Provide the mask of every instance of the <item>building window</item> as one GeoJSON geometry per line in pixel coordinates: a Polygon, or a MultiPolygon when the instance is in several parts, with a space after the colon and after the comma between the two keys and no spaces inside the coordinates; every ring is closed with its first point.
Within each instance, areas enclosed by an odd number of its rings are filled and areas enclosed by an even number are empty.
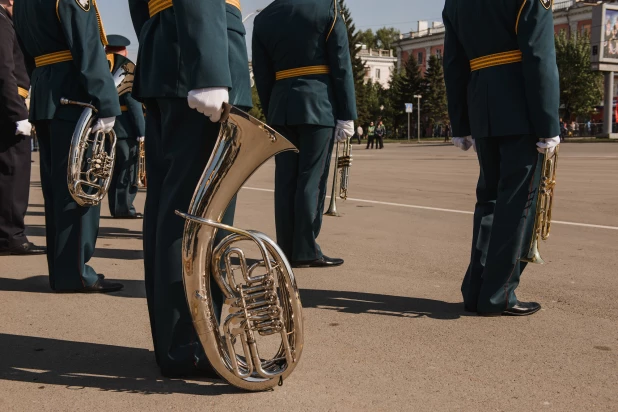
{"type": "Polygon", "coordinates": [[[442,51],[441,49],[437,49],[436,52],[436,57],[439,59],[443,58],[442,57],[442,51]]]}
{"type": "Polygon", "coordinates": [[[368,67],[366,67],[365,70],[365,77],[368,78],[371,76],[371,69],[368,67]]]}
{"type": "Polygon", "coordinates": [[[417,61],[419,65],[422,65],[423,63],[423,53],[421,52],[419,52],[417,56],[417,61]]]}
{"type": "Polygon", "coordinates": [[[376,78],[379,79],[380,79],[380,69],[376,69],[376,78]]]}

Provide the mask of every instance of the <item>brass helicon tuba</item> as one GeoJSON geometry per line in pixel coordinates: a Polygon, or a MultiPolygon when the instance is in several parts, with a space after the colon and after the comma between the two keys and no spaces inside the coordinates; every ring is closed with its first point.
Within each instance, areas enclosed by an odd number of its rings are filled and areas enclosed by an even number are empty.
{"type": "MultiPolygon", "coordinates": [[[[92,133],[92,127],[97,119],[97,109],[91,104],[69,100],[61,97],[60,104],[65,105],[76,105],[84,108],[73,134],[71,142],[67,171],[67,182],[69,191],[74,200],[81,206],[97,206],[108,192],[111,181],[115,159],[116,135],[113,130],[107,133],[100,131],[92,133]]],[[[135,66],[131,61],[119,67],[112,75],[119,95],[132,91],[135,66]]]]}
{"type": "Polygon", "coordinates": [[[251,391],[265,390],[282,383],[298,364],[303,348],[303,323],[300,296],[290,264],[276,243],[261,232],[236,228],[220,223],[230,202],[250,176],[268,159],[281,152],[296,149],[289,141],[269,127],[234,107],[226,105],[218,140],[193,196],[188,213],[175,212],[186,220],[182,248],[184,286],[193,323],[209,361],[220,376],[234,386],[251,391]],[[224,310],[220,318],[216,315],[212,297],[211,280],[215,281],[225,296],[224,310]],[[249,261],[241,246],[248,246],[258,251],[259,260],[249,261]],[[215,239],[219,229],[231,233],[216,245],[215,239]]]}
{"type": "Polygon", "coordinates": [[[556,183],[556,176],[559,144],[555,149],[551,155],[547,152],[543,155],[542,160],[541,178],[538,191],[537,197],[535,218],[531,241],[526,256],[520,260],[530,263],[544,264],[545,262],[542,258],[539,251],[539,244],[540,240],[546,241],[550,234],[554,194],[556,183]]]}
{"type": "Polygon", "coordinates": [[[335,148],[336,155],[333,179],[331,197],[329,207],[325,214],[329,216],[339,216],[336,205],[337,196],[344,200],[347,199],[349,183],[350,171],[352,163],[352,148],[351,139],[347,138],[342,145],[341,156],[340,153],[340,142],[337,142],[336,149],[335,148]]]}

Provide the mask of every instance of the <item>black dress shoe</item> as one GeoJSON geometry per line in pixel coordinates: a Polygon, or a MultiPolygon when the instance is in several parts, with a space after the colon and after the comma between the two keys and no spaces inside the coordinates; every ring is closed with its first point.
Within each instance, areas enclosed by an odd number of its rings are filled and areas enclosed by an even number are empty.
{"type": "Polygon", "coordinates": [[[35,245],[31,242],[26,242],[21,245],[1,251],[0,252],[0,256],[15,255],[37,255],[46,253],[46,247],[38,246],[35,245]]]}
{"type": "Polygon", "coordinates": [[[477,311],[478,310],[474,307],[467,305],[464,304],[464,311],[467,312],[471,312],[476,313],[477,311]]]}
{"type": "Polygon", "coordinates": [[[291,262],[291,266],[294,268],[302,268],[323,267],[333,267],[342,265],[344,262],[344,260],[339,258],[331,258],[324,256],[320,259],[313,260],[307,261],[299,261],[291,262]]]}
{"type": "Polygon", "coordinates": [[[494,313],[479,313],[480,316],[490,317],[499,316],[526,316],[531,315],[537,312],[541,309],[541,304],[534,302],[523,302],[517,301],[515,306],[506,310],[502,312],[494,313]]]}
{"type": "Polygon", "coordinates": [[[108,293],[118,291],[124,287],[122,283],[111,282],[99,276],[99,278],[96,283],[90,286],[78,290],[75,292],[86,293],[108,293]]]}

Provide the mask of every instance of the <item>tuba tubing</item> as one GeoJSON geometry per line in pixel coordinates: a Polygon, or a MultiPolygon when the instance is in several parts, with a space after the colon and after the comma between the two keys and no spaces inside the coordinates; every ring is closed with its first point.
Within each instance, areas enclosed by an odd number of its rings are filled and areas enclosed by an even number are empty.
{"type": "Polygon", "coordinates": [[[288,141],[269,127],[236,108],[226,104],[218,140],[195,191],[187,213],[175,212],[186,220],[182,245],[183,279],[188,306],[195,328],[208,360],[219,375],[230,384],[248,391],[266,390],[280,383],[289,376],[298,363],[303,347],[302,307],[296,281],[289,263],[275,242],[260,232],[235,228],[221,223],[229,203],[253,173],[273,155],[296,148],[288,141]],[[280,334],[282,342],[276,355],[271,360],[263,360],[259,354],[255,336],[280,334]],[[235,309],[225,320],[217,321],[211,295],[211,277],[218,284],[226,299],[226,304],[235,309]],[[258,247],[262,256],[261,263],[248,267],[242,250],[231,245],[239,241],[251,241],[258,247]],[[233,257],[238,257],[245,284],[236,284],[230,262],[233,257]],[[216,245],[214,240],[219,229],[232,233],[216,245]],[[240,340],[245,357],[239,356],[233,347],[236,340],[240,340]],[[278,276],[279,288],[273,286],[274,273],[278,276]],[[264,270],[265,275],[254,275],[255,271],[264,270]],[[266,303],[255,296],[267,297],[266,303]]]}

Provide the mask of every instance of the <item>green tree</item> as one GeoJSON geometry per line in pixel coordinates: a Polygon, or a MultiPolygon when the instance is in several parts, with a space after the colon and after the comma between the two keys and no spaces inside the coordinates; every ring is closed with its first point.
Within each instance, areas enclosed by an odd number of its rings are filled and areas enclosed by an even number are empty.
{"type": "Polygon", "coordinates": [[[376,48],[387,50],[391,49],[391,50],[395,51],[394,43],[399,39],[400,35],[400,31],[394,28],[383,27],[377,30],[375,36],[375,44],[376,48]]]}
{"type": "Polygon", "coordinates": [[[391,126],[397,137],[407,134],[407,115],[405,112],[405,103],[414,103],[416,111],[416,100],[413,96],[423,92],[423,80],[416,58],[411,55],[404,64],[403,68],[394,72],[391,78],[386,100],[387,101],[385,115],[392,121],[391,126]]]}
{"type": "Polygon", "coordinates": [[[423,80],[423,103],[422,112],[432,130],[439,124],[445,125],[448,121],[447,105],[446,90],[444,80],[444,74],[441,59],[437,56],[431,55],[428,62],[428,67],[423,80]]]}
{"type": "Polygon", "coordinates": [[[346,5],[344,0],[340,0],[339,5],[339,9],[347,27],[348,33],[348,39],[355,86],[357,91],[362,86],[365,73],[364,65],[359,56],[360,51],[362,46],[360,40],[360,32],[357,31],[349,10],[346,5]]]}
{"type": "Polygon", "coordinates": [[[594,107],[598,105],[603,96],[602,85],[602,76],[600,72],[592,71],[590,67],[590,39],[587,34],[581,35],[574,33],[569,37],[563,30],[555,37],[556,55],[559,72],[560,86],[560,102],[564,112],[564,119],[570,119],[574,116],[584,118],[589,116],[594,107]]]}
{"type": "Polygon", "coordinates": [[[265,122],[265,116],[263,113],[261,103],[257,92],[257,88],[254,86],[250,89],[252,89],[252,98],[253,106],[249,113],[252,116],[263,122],[265,122]]]}
{"type": "Polygon", "coordinates": [[[358,114],[358,123],[365,128],[371,121],[375,121],[382,116],[380,108],[383,104],[383,89],[379,83],[373,83],[370,79],[366,84],[362,85],[357,93],[358,107],[357,106],[358,114]]]}
{"type": "Polygon", "coordinates": [[[376,34],[373,33],[372,29],[368,29],[364,31],[359,31],[358,41],[362,44],[366,46],[368,48],[372,48],[374,49],[378,47],[376,34]]]}

